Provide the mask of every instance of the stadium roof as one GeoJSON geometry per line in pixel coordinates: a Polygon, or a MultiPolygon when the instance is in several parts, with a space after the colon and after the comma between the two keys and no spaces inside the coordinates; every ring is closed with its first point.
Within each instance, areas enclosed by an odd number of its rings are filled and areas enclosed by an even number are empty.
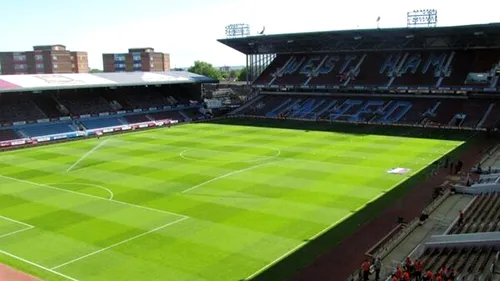
{"type": "Polygon", "coordinates": [[[133,86],[196,83],[216,83],[218,81],[205,76],[183,71],[171,71],[167,72],[132,72],[110,73],[99,73],[89,74],[85,73],[75,74],[41,74],[19,75],[0,75],[0,93],[7,92],[18,92],[69,89],[85,88],[108,87],[133,86]]]}
{"type": "Polygon", "coordinates": [[[331,31],[254,36],[226,39],[219,39],[218,41],[232,48],[245,54],[268,54],[291,53],[318,52],[352,51],[375,50],[425,49],[456,48],[472,48],[476,47],[491,48],[498,48],[500,44],[500,23],[492,23],[488,24],[442,27],[416,28],[359,29],[354,30],[331,31]]]}

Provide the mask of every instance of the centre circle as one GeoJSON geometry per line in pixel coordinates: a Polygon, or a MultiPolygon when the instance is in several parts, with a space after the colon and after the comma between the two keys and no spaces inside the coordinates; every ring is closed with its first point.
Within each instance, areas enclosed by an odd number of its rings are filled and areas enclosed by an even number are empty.
{"type": "Polygon", "coordinates": [[[182,158],[187,160],[209,162],[220,162],[224,163],[237,162],[243,162],[247,163],[263,161],[278,157],[281,153],[279,149],[268,147],[255,147],[233,146],[224,146],[226,147],[214,148],[191,148],[183,151],[178,155],[182,158]]]}

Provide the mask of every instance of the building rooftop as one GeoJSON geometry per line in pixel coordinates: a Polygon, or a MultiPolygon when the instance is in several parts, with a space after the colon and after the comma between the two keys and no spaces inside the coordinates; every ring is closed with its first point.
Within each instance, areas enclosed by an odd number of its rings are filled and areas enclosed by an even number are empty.
{"type": "Polygon", "coordinates": [[[65,89],[92,88],[135,86],[159,85],[172,84],[205,83],[216,83],[218,81],[205,76],[183,71],[170,71],[166,72],[129,72],[107,73],[96,73],[92,74],[86,73],[54,74],[11,75],[0,75],[0,93],[9,92],[24,92],[65,89]]]}
{"type": "Polygon", "coordinates": [[[490,48],[497,48],[500,44],[500,22],[487,24],[441,27],[419,28],[406,28],[364,29],[297,33],[269,35],[263,35],[224,39],[220,39],[217,41],[245,54],[268,54],[291,53],[348,51],[371,50],[396,50],[407,49],[471,48],[475,47],[490,48]]]}

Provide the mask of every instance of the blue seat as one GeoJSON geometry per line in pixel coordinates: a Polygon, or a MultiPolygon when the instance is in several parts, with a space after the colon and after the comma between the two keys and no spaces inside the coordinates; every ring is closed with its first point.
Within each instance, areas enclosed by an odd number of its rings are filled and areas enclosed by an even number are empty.
{"type": "Polygon", "coordinates": [[[63,124],[60,124],[42,125],[30,127],[19,129],[19,131],[30,137],[44,136],[48,135],[61,134],[65,133],[74,132],[75,130],[71,124],[67,123],[63,124]]]}
{"type": "Polygon", "coordinates": [[[123,125],[123,124],[119,122],[118,118],[105,118],[107,119],[88,120],[80,122],[88,129],[96,129],[110,127],[123,125]]]}

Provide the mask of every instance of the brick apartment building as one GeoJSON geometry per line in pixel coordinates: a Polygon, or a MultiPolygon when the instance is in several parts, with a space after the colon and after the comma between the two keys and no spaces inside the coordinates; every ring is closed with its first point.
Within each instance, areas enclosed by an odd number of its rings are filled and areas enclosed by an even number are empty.
{"type": "Polygon", "coordinates": [[[135,71],[152,72],[170,71],[170,54],[155,52],[153,48],[147,47],[149,48],[137,48],[129,49],[127,53],[107,54],[103,54],[103,72],[131,72],[135,71]]]}
{"type": "Polygon", "coordinates": [[[32,51],[10,52],[0,52],[0,72],[2,75],[23,74],[40,74],[44,73],[48,74],[57,73],[86,73],[89,71],[88,62],[88,54],[85,52],[74,52],[67,50],[64,45],[48,45],[44,46],[34,46],[32,51]]]}

